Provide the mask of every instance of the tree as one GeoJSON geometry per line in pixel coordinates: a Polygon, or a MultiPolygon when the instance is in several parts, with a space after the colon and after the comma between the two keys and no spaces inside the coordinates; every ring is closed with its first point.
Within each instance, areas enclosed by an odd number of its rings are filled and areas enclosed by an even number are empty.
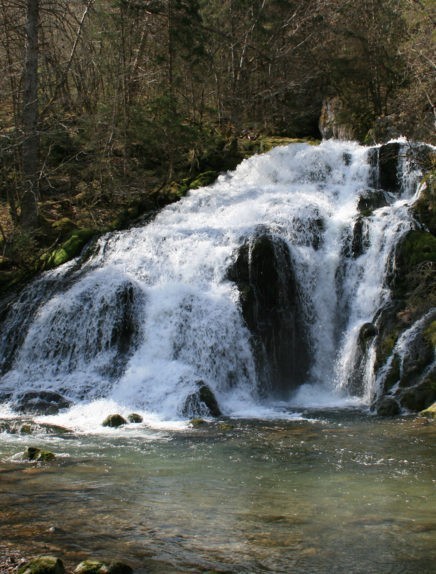
{"type": "Polygon", "coordinates": [[[22,124],[23,133],[22,152],[23,190],[20,203],[21,210],[20,215],[20,224],[27,229],[31,229],[37,227],[37,207],[39,176],[39,149],[38,116],[39,99],[38,94],[38,37],[39,15],[39,0],[26,0],[26,37],[25,60],[23,79],[23,101],[22,124]]]}

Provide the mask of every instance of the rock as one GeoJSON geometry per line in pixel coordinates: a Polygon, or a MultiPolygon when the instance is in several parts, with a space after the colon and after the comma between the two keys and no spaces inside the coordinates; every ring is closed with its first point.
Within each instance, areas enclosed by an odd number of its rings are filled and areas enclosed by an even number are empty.
{"type": "Polygon", "coordinates": [[[24,451],[23,456],[24,458],[31,461],[42,462],[50,462],[56,458],[55,454],[49,451],[43,450],[36,447],[29,447],[24,451]]]}
{"type": "Polygon", "coordinates": [[[190,420],[189,423],[193,428],[198,428],[206,425],[207,423],[204,419],[200,418],[194,418],[190,420]]]}
{"type": "Polygon", "coordinates": [[[369,246],[368,227],[367,223],[364,218],[360,216],[357,218],[353,228],[353,233],[351,245],[351,251],[353,258],[359,257],[367,250],[369,246]]]}
{"type": "Polygon", "coordinates": [[[29,414],[48,415],[58,414],[61,409],[65,409],[70,407],[72,403],[67,399],[58,393],[51,391],[30,391],[24,393],[18,397],[14,408],[17,412],[29,414]]]}
{"type": "Polygon", "coordinates": [[[197,417],[207,416],[218,417],[222,414],[215,396],[213,392],[208,385],[207,385],[202,381],[198,381],[196,384],[197,388],[194,392],[189,394],[186,399],[182,411],[182,416],[197,417]]]}
{"type": "Polygon", "coordinates": [[[74,570],[74,574],[108,574],[109,572],[108,565],[100,561],[94,560],[85,560],[78,565],[74,570]]]}
{"type": "Polygon", "coordinates": [[[342,101],[337,96],[323,101],[320,118],[319,119],[319,130],[324,140],[332,138],[338,139],[351,140],[356,139],[354,131],[351,125],[343,121],[344,111],[344,107],[342,101]]]}
{"type": "Polygon", "coordinates": [[[60,559],[53,556],[40,556],[32,559],[18,569],[18,574],[65,574],[65,569],[63,563],[60,559]]]}
{"type": "Polygon", "coordinates": [[[433,419],[436,419],[436,402],[433,403],[433,404],[426,409],[421,411],[420,414],[422,416],[433,419]]]}
{"type": "Polygon", "coordinates": [[[375,187],[391,193],[398,193],[401,189],[401,176],[398,171],[400,151],[401,151],[402,144],[398,143],[387,143],[378,148],[378,158],[376,176],[376,183],[375,187]]]}
{"type": "Polygon", "coordinates": [[[120,561],[112,561],[108,563],[103,562],[96,560],[85,560],[78,565],[74,571],[75,574],[133,574],[133,569],[128,565],[120,561]]]}
{"type": "Polygon", "coordinates": [[[143,422],[143,417],[140,415],[136,413],[130,413],[127,418],[130,423],[134,423],[138,424],[143,422]]]}
{"type": "Polygon", "coordinates": [[[128,565],[122,562],[118,561],[113,561],[109,563],[108,572],[110,574],[133,574],[133,569],[128,565]]]}
{"type": "Polygon", "coordinates": [[[412,411],[421,411],[430,406],[436,401],[436,383],[435,372],[432,376],[428,376],[419,384],[404,390],[400,390],[398,393],[399,400],[402,407],[412,411]]]}
{"type": "Polygon", "coordinates": [[[121,426],[127,424],[127,422],[125,418],[118,414],[112,414],[107,416],[105,420],[103,421],[102,426],[108,427],[112,427],[116,428],[121,426]]]}
{"type": "Polygon", "coordinates": [[[362,193],[359,198],[357,208],[361,215],[366,216],[371,215],[374,210],[384,206],[388,205],[388,200],[386,194],[383,190],[375,190],[371,189],[373,190],[368,190],[362,193]]]}
{"type": "Polygon", "coordinates": [[[305,382],[310,364],[309,340],[302,312],[302,306],[289,250],[285,241],[262,229],[259,233],[245,242],[239,249],[234,263],[228,271],[228,278],[237,284],[240,295],[241,312],[247,326],[252,335],[252,344],[260,385],[260,391],[281,398],[289,397],[289,392],[305,382]]]}
{"type": "Polygon", "coordinates": [[[394,398],[389,396],[385,396],[378,401],[376,405],[376,411],[379,416],[388,417],[392,417],[398,415],[400,412],[400,407],[398,403],[394,398]]]}
{"type": "Polygon", "coordinates": [[[368,322],[362,325],[359,332],[359,340],[362,341],[366,341],[371,338],[372,338],[377,335],[378,331],[376,326],[372,323],[368,322]]]}

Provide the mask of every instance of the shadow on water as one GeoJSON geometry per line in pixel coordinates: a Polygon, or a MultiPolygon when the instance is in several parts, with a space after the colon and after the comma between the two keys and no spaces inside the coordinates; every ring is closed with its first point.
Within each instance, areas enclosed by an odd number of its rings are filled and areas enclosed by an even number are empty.
{"type": "Polygon", "coordinates": [[[313,410],[306,413],[307,419],[282,421],[226,420],[197,428],[151,434],[147,428],[131,434],[128,429],[99,436],[53,437],[42,435],[23,437],[4,434],[0,446],[0,538],[29,554],[53,552],[71,566],[86,557],[119,558],[131,564],[137,572],[207,572],[388,573],[434,572],[436,524],[431,502],[434,493],[435,425],[423,419],[408,418],[384,420],[353,410],[313,410]],[[24,463],[13,457],[30,442],[41,444],[59,455],[51,464],[24,463]]]}

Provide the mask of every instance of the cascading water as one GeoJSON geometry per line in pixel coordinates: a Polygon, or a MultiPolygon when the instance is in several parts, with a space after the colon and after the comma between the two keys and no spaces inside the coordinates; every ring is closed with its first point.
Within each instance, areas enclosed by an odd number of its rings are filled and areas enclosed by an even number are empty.
{"type": "Polygon", "coordinates": [[[202,381],[212,389],[224,414],[252,415],[260,405],[268,405],[276,396],[259,382],[259,369],[253,337],[241,312],[240,300],[243,296],[229,272],[245,242],[263,232],[288,247],[310,359],[307,366],[305,384],[295,392],[292,380],[278,398],[292,404],[321,401],[322,394],[335,400],[348,395],[350,389],[367,403],[374,390],[370,364],[363,388],[355,389],[350,379],[360,329],[390,297],[385,281],[393,247],[402,235],[414,225],[407,206],[415,191],[416,176],[408,172],[404,180],[408,185],[398,194],[383,193],[383,205],[364,218],[360,217],[361,202],[376,195],[370,149],[348,142],[327,141],[318,146],[295,144],[244,161],[234,173],[222,175],[214,185],[191,192],[187,197],[161,211],[150,224],[101,237],[92,254],[83,263],[73,262],[49,272],[25,290],[11,306],[3,323],[0,350],[2,376],[0,388],[18,393],[30,390],[54,390],[80,405],[104,399],[169,420],[185,415],[186,401],[202,381]]]}

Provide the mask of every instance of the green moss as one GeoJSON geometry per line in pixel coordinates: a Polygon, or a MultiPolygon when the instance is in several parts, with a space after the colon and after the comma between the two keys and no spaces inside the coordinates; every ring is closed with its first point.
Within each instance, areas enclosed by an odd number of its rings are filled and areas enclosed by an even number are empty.
{"type": "Polygon", "coordinates": [[[203,426],[207,424],[205,420],[200,418],[195,418],[190,420],[190,425],[194,428],[198,428],[203,426]]]}
{"type": "Polygon", "coordinates": [[[189,189],[195,189],[206,186],[210,185],[215,182],[218,176],[217,171],[209,170],[202,173],[195,177],[195,179],[191,180],[189,184],[189,189]]]}
{"type": "Polygon", "coordinates": [[[43,259],[43,268],[49,268],[56,267],[78,256],[85,245],[96,233],[96,231],[91,229],[80,229],[72,232],[68,240],[63,243],[61,247],[44,256],[43,259]]]}
{"type": "Polygon", "coordinates": [[[436,419],[436,403],[433,403],[431,406],[420,412],[420,415],[427,417],[427,418],[436,419]]]}
{"type": "Polygon", "coordinates": [[[64,574],[65,570],[64,566],[61,560],[55,557],[51,556],[40,556],[32,559],[18,569],[18,574],[64,574]]]}
{"type": "Polygon", "coordinates": [[[424,338],[428,341],[435,347],[436,347],[436,321],[432,321],[429,325],[424,331],[424,338]]]}
{"type": "Polygon", "coordinates": [[[436,262],[436,238],[431,233],[417,230],[413,230],[408,233],[400,246],[399,259],[401,266],[407,270],[424,262],[436,262]]]}
{"type": "Polygon", "coordinates": [[[39,462],[49,462],[55,460],[56,457],[54,453],[40,449],[36,447],[28,447],[25,451],[23,455],[25,459],[32,461],[39,462]]]}
{"type": "Polygon", "coordinates": [[[102,562],[95,560],[85,560],[78,565],[74,571],[75,574],[108,574],[108,568],[106,564],[102,562]]]}

